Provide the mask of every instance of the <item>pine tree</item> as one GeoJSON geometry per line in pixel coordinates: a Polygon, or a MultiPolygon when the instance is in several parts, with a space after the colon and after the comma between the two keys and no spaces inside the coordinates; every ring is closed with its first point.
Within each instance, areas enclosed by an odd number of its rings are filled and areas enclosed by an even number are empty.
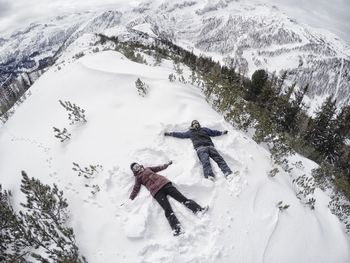
{"type": "Polygon", "coordinates": [[[61,142],[65,142],[63,141],[68,140],[71,138],[71,134],[68,132],[66,128],[64,128],[61,132],[61,130],[55,127],[53,127],[53,128],[55,135],[56,138],[60,139],[61,142]]]}
{"type": "Polygon", "coordinates": [[[168,78],[170,82],[174,82],[176,80],[176,76],[172,73],[170,74],[169,74],[168,78]]]}
{"type": "Polygon", "coordinates": [[[173,63],[173,67],[176,73],[179,75],[183,74],[183,69],[181,67],[180,63],[178,59],[174,59],[173,63]]]}
{"type": "Polygon", "coordinates": [[[22,235],[23,237],[24,230],[15,212],[12,207],[11,202],[11,192],[2,190],[2,186],[0,184],[0,262],[25,262],[25,256],[30,252],[25,248],[29,246],[29,244],[23,240],[22,235]]]}
{"type": "Polygon", "coordinates": [[[158,66],[161,65],[162,61],[162,57],[161,53],[160,53],[156,51],[154,53],[154,57],[155,63],[154,61],[154,66],[158,66]]]}
{"type": "Polygon", "coordinates": [[[10,194],[6,191],[2,192],[2,187],[0,184],[0,262],[5,262],[7,255],[6,250],[7,252],[8,247],[12,240],[11,233],[9,226],[13,220],[12,218],[14,217],[14,212],[12,208],[9,203],[9,198],[10,194]]]}
{"type": "Polygon", "coordinates": [[[73,229],[65,226],[68,218],[68,204],[66,200],[63,196],[63,192],[58,190],[57,186],[54,184],[53,188],[47,185],[42,184],[39,180],[32,178],[30,179],[24,171],[22,171],[22,177],[21,190],[26,196],[26,203],[20,203],[27,210],[24,212],[20,211],[21,222],[25,227],[25,237],[29,244],[36,249],[41,248],[41,253],[31,252],[32,257],[42,262],[84,262],[79,256],[78,248],[75,243],[75,238],[73,229]]]}
{"type": "Polygon", "coordinates": [[[25,209],[15,213],[11,205],[11,192],[3,191],[0,184],[0,262],[31,262],[56,263],[56,262],[63,263],[70,262],[79,263],[86,262],[85,258],[80,256],[78,249],[75,243],[75,237],[72,228],[65,226],[68,218],[68,213],[67,209],[68,205],[66,200],[63,196],[63,192],[58,190],[55,184],[52,189],[50,186],[42,184],[39,180],[32,178],[30,179],[23,170],[22,175],[21,191],[26,195],[26,203],[20,203],[25,209]]]}
{"type": "Polygon", "coordinates": [[[350,138],[350,106],[344,106],[340,111],[336,118],[336,128],[335,132],[342,140],[350,138]]]}
{"type": "Polygon", "coordinates": [[[334,137],[335,114],[336,112],[336,100],[333,99],[333,96],[329,96],[316,113],[315,118],[310,121],[305,137],[305,140],[314,147],[317,152],[320,153],[323,158],[327,159],[333,162],[335,157],[335,153],[337,145],[335,144],[334,137]]]}
{"type": "MultiPolygon", "coordinates": [[[[301,122],[303,115],[299,114],[304,110],[305,106],[302,102],[305,95],[308,90],[309,85],[306,85],[303,89],[299,90],[295,93],[295,99],[291,101],[290,100],[291,93],[288,97],[287,95],[288,101],[288,105],[289,106],[284,109],[284,122],[283,124],[284,130],[290,133],[295,134],[299,132],[299,126],[301,122]]],[[[293,93],[294,91],[294,84],[293,86],[293,93]]]]}
{"type": "Polygon", "coordinates": [[[285,81],[287,77],[287,71],[283,71],[277,81],[277,83],[276,90],[277,94],[281,94],[283,87],[285,81]]]}
{"type": "Polygon", "coordinates": [[[102,165],[96,164],[98,165],[90,165],[86,167],[82,167],[78,164],[74,162],[73,161],[73,166],[72,170],[78,173],[78,176],[82,176],[86,178],[87,179],[91,179],[95,177],[99,172],[103,170],[103,169],[102,165]]]}
{"type": "Polygon", "coordinates": [[[133,61],[138,62],[136,63],[147,64],[147,62],[143,56],[142,54],[138,53],[137,52],[136,56],[133,61]]]}
{"type": "Polygon", "coordinates": [[[138,93],[141,97],[145,97],[147,95],[148,91],[148,86],[138,78],[135,82],[135,85],[138,91],[138,93]]]}
{"type": "Polygon", "coordinates": [[[87,121],[85,117],[85,110],[81,108],[75,104],[68,101],[62,102],[64,101],[59,100],[59,103],[65,108],[68,113],[68,117],[70,121],[71,119],[71,125],[75,123],[76,122],[83,122],[83,123],[87,122],[87,121]]]}
{"type": "Polygon", "coordinates": [[[347,181],[349,186],[348,188],[349,194],[349,199],[350,197],[350,161],[349,163],[350,157],[350,146],[343,144],[343,145],[340,150],[340,155],[338,159],[336,161],[336,168],[340,170],[344,175],[347,181]]]}
{"type": "Polygon", "coordinates": [[[247,92],[246,97],[248,100],[256,101],[257,97],[259,96],[263,89],[263,87],[268,79],[268,75],[266,71],[262,69],[255,71],[252,76],[252,79],[251,84],[248,88],[247,92]]]}
{"type": "Polygon", "coordinates": [[[332,138],[335,150],[334,155],[334,159],[336,163],[336,167],[342,169],[347,176],[350,183],[350,164],[349,160],[350,154],[350,147],[344,143],[346,139],[347,141],[350,137],[350,106],[344,106],[340,111],[336,118],[334,122],[334,133],[332,138]]]}
{"type": "Polygon", "coordinates": [[[194,85],[196,82],[197,78],[195,70],[192,69],[191,71],[190,80],[192,85],[194,85]]]}
{"type": "Polygon", "coordinates": [[[315,204],[316,200],[314,197],[314,192],[316,188],[315,179],[312,177],[307,177],[306,174],[302,174],[304,175],[300,176],[292,181],[295,185],[297,191],[296,195],[299,200],[303,203],[309,206],[312,211],[315,207],[315,204]]]}
{"type": "Polygon", "coordinates": [[[256,103],[261,107],[263,107],[270,111],[272,111],[277,98],[277,94],[271,82],[267,80],[262,87],[260,92],[258,96],[256,98],[256,103]]]}
{"type": "Polygon", "coordinates": [[[278,207],[280,212],[282,212],[290,207],[291,206],[287,204],[283,204],[283,201],[279,201],[276,206],[278,207]]]}

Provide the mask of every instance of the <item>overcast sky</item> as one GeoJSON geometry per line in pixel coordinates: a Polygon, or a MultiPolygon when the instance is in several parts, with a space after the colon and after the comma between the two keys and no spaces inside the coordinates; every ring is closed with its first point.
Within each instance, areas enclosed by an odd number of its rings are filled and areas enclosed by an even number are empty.
{"type": "Polygon", "coordinates": [[[268,2],[277,6],[282,10],[286,12],[290,17],[294,17],[298,22],[307,24],[313,27],[322,28],[326,29],[337,35],[344,40],[350,45],[350,0],[260,0],[264,2],[268,2]]]}
{"type": "MultiPolygon", "coordinates": [[[[60,13],[81,10],[88,10],[108,7],[122,7],[128,4],[135,5],[145,0],[136,0],[132,1],[122,0],[0,0],[0,35],[7,31],[11,31],[15,29],[24,27],[31,22],[47,16],[54,16],[60,13]]],[[[314,27],[325,28],[342,38],[350,45],[350,0],[253,0],[275,5],[299,22],[307,24],[314,27]]],[[[242,0],[245,1],[252,1],[250,0],[242,0]]]]}

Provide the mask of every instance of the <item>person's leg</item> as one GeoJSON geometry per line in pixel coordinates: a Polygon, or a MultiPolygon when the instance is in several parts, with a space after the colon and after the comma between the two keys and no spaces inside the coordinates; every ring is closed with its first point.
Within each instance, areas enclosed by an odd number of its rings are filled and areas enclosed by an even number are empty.
{"type": "Polygon", "coordinates": [[[168,187],[165,189],[166,193],[167,194],[179,202],[183,204],[194,213],[197,213],[204,210],[199,204],[192,200],[187,198],[173,186],[169,187],[168,187]]]}
{"type": "Polygon", "coordinates": [[[210,162],[209,155],[209,147],[202,147],[198,149],[197,152],[198,157],[201,162],[203,169],[204,177],[207,178],[210,176],[210,177],[214,177],[214,176],[210,162]]]}
{"type": "Polygon", "coordinates": [[[170,204],[167,198],[167,196],[165,192],[161,190],[160,190],[154,197],[163,209],[164,209],[165,215],[173,231],[174,235],[179,235],[181,232],[181,225],[179,221],[174,213],[170,204]]]}
{"type": "Polygon", "coordinates": [[[231,169],[229,167],[223,158],[218,152],[215,147],[209,147],[209,155],[218,165],[221,170],[224,174],[226,176],[232,173],[231,169]]]}

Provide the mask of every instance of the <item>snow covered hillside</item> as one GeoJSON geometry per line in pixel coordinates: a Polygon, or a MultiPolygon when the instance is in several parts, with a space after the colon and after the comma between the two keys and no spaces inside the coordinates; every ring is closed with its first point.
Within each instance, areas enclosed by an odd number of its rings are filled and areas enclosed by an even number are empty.
{"type": "MultiPolygon", "coordinates": [[[[57,59],[74,40],[86,33],[99,33],[114,27],[123,28],[123,34],[129,34],[136,31],[146,33],[153,37],[167,39],[189,50],[193,50],[196,54],[203,53],[213,57],[232,67],[249,77],[257,69],[262,68],[280,75],[280,71],[288,71],[287,78],[289,83],[295,82],[302,87],[309,84],[308,96],[311,107],[310,114],[329,94],[334,94],[338,105],[347,105],[350,101],[349,91],[350,75],[350,47],[343,41],[327,31],[308,27],[299,23],[286,15],[276,7],[249,1],[220,0],[210,1],[188,1],[180,0],[169,2],[170,1],[143,1],[136,7],[131,7],[125,10],[111,10],[109,6],[105,12],[93,11],[62,15],[43,21],[39,21],[19,31],[1,36],[0,41],[0,82],[9,86],[22,73],[40,69],[49,66],[52,60],[57,59]]],[[[22,87],[13,87],[14,90],[22,87]]]]}
{"type": "MultiPolygon", "coordinates": [[[[3,189],[12,190],[16,208],[23,197],[19,189],[22,170],[48,184],[56,183],[68,199],[71,216],[70,224],[74,229],[80,250],[89,262],[184,262],[291,263],[330,262],[345,263],[350,262],[350,243],[339,220],[328,210],[329,197],[317,188],[314,194],[316,203],[313,211],[296,197],[297,187],[291,180],[310,172],[317,165],[301,157],[295,156],[290,161],[296,164],[290,175],[280,170],[275,177],[268,176],[270,170],[274,168],[268,151],[257,144],[245,134],[235,129],[208,105],[200,89],[194,86],[177,82],[169,82],[168,77],[173,71],[173,62],[164,60],[160,66],[153,66],[131,62],[118,52],[105,51],[87,55],[71,63],[61,61],[60,70],[53,66],[31,88],[32,95],[21,105],[0,131],[0,179],[3,189]],[[202,205],[209,205],[210,209],[205,215],[195,216],[181,204],[171,201],[175,211],[184,227],[185,234],[178,237],[173,237],[163,211],[144,187],[134,201],[127,200],[135,179],[128,165],[134,161],[149,165],[162,164],[172,159],[174,164],[160,173],[173,181],[182,192],[202,205]],[[190,141],[164,137],[163,132],[174,130],[186,130],[192,119],[197,119],[206,127],[230,131],[227,135],[214,138],[214,143],[235,173],[226,180],[214,164],[217,178],[214,182],[203,178],[201,166],[190,141]],[[87,122],[70,126],[66,110],[60,105],[59,100],[72,102],[84,109],[87,122]],[[73,169],[73,161],[83,168],[93,164],[103,166],[89,179],[79,176],[73,169]],[[66,128],[71,135],[71,139],[62,143],[54,136],[53,127],[66,128]],[[134,85],[138,77],[148,85],[148,94],[142,98],[134,85]],[[279,203],[291,206],[287,209],[278,208],[279,203]]],[[[150,57],[145,56],[150,63],[150,57]]]]}

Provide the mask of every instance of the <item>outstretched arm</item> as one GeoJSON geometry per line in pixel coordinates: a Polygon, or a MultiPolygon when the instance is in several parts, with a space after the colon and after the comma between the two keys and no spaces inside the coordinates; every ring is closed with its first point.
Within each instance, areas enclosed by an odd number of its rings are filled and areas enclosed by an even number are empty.
{"type": "Polygon", "coordinates": [[[208,128],[203,128],[209,136],[213,137],[218,136],[225,134],[229,133],[226,130],[224,131],[213,130],[208,128]]]}
{"type": "Polygon", "coordinates": [[[135,183],[132,191],[129,198],[132,200],[137,196],[140,190],[141,186],[141,181],[140,179],[136,177],[135,179],[135,183]]]}
{"type": "Polygon", "coordinates": [[[172,164],[172,161],[169,161],[169,162],[163,165],[151,167],[148,168],[150,169],[154,172],[156,173],[157,172],[161,171],[165,169],[170,165],[172,164]]]}
{"type": "Polygon", "coordinates": [[[167,136],[172,136],[174,137],[183,139],[190,138],[191,134],[190,131],[185,131],[187,132],[165,132],[164,135],[167,136]]]}

